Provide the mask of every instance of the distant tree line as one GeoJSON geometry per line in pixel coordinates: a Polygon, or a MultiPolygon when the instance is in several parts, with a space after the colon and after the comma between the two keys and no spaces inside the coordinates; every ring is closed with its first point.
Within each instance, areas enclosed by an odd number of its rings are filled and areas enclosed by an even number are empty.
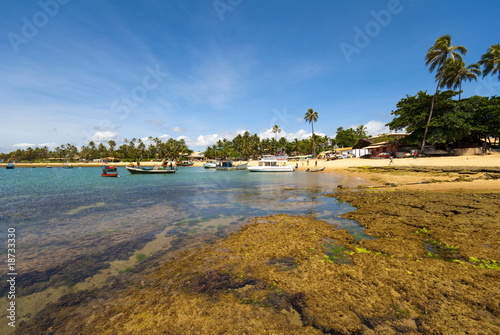
{"type": "MultiPolygon", "coordinates": [[[[215,144],[207,148],[205,152],[205,157],[212,159],[254,159],[267,154],[274,154],[280,151],[283,151],[290,155],[313,155],[315,150],[324,151],[333,149],[335,146],[340,147],[351,147],[361,138],[367,138],[366,128],[362,125],[353,130],[353,128],[345,129],[339,126],[335,137],[313,135],[308,139],[296,139],[289,141],[284,137],[278,138],[268,138],[262,139],[256,134],[251,135],[248,131],[235,137],[231,140],[226,139],[220,140],[215,144]]],[[[272,128],[276,135],[281,131],[277,125],[272,128]]]]}
{"type": "MultiPolygon", "coordinates": [[[[134,138],[130,140],[125,140],[119,147],[115,141],[111,140],[106,143],[96,143],[92,141],[80,148],[70,144],[61,145],[51,150],[47,147],[21,149],[5,154],[0,154],[0,159],[7,161],[28,162],[47,161],[51,159],[66,161],[84,160],[89,161],[109,157],[113,157],[121,161],[128,161],[166,159],[179,160],[182,154],[189,154],[193,152],[186,144],[183,139],[178,140],[170,138],[166,141],[162,141],[158,138],[149,137],[146,145],[143,140],[134,138]]],[[[289,142],[285,137],[261,139],[257,134],[251,135],[248,131],[230,140],[226,139],[221,140],[206,149],[205,156],[210,159],[248,159],[257,158],[265,154],[273,154],[279,149],[286,151],[286,153],[296,155],[312,155],[313,139],[316,148],[322,151],[331,149],[335,147],[350,147],[360,138],[368,137],[365,126],[361,125],[355,129],[339,127],[335,137],[321,136],[315,135],[309,139],[295,139],[289,142]]],[[[274,129],[276,135],[281,131],[277,125],[274,129]]]]}
{"type": "Polygon", "coordinates": [[[112,157],[118,160],[123,161],[151,160],[156,159],[168,159],[175,160],[180,159],[183,154],[188,154],[192,153],[183,139],[178,140],[170,138],[166,141],[162,141],[158,138],[149,137],[146,145],[143,140],[134,138],[130,140],[125,139],[123,143],[117,147],[117,143],[111,139],[107,144],[101,143],[96,144],[93,140],[80,148],[71,144],[61,145],[50,151],[48,147],[19,149],[15,151],[5,154],[0,154],[0,159],[7,161],[15,161],[19,162],[26,161],[30,162],[45,161],[56,159],[63,161],[72,161],[79,160],[92,161],[96,159],[108,158],[112,157]]]}

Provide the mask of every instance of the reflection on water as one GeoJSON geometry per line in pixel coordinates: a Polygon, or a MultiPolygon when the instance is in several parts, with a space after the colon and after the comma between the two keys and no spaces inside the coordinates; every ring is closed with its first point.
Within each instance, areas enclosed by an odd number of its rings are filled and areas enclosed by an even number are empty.
{"type": "MultiPolygon", "coordinates": [[[[131,175],[122,168],[118,168],[121,178],[101,178],[101,168],[64,169],[52,168],[1,170],[0,218],[2,223],[1,238],[5,242],[7,229],[14,226],[18,233],[17,250],[20,261],[17,267],[25,285],[19,292],[27,304],[20,304],[19,315],[36,312],[31,306],[43,307],[41,301],[51,295],[53,300],[62,294],[88,286],[102,285],[108,277],[134,266],[137,262],[134,255],[140,254],[147,258],[156,251],[168,248],[172,239],[182,234],[183,238],[215,231],[243,221],[250,217],[284,213],[294,215],[307,215],[347,229],[358,238],[363,235],[358,223],[338,218],[340,214],[353,210],[346,204],[338,203],[335,198],[321,196],[334,190],[338,184],[349,185],[349,180],[325,173],[288,173],[256,174],[245,171],[223,172],[190,167],[180,169],[173,175],[131,175]]],[[[1,290],[4,296],[6,286],[1,290]]]]}

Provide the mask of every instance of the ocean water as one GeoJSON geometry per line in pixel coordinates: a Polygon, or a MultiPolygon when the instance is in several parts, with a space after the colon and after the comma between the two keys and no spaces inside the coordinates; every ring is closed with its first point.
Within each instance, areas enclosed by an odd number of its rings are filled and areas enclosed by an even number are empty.
{"type": "MultiPolygon", "coordinates": [[[[104,178],[100,176],[101,168],[76,168],[71,169],[55,168],[17,168],[12,170],[0,169],[0,235],[2,254],[6,254],[7,232],[14,229],[16,236],[16,268],[18,279],[18,296],[32,296],[57,287],[71,287],[90,278],[113,262],[127,258],[163,236],[190,238],[200,234],[213,233],[252,217],[283,213],[294,215],[305,215],[320,219],[348,230],[360,239],[364,237],[362,228],[355,222],[339,218],[341,214],[353,210],[349,205],[323,195],[331,192],[339,185],[355,185],[362,182],[326,173],[253,173],[246,171],[220,171],[195,167],[180,167],[175,174],[157,175],[132,175],[123,168],[118,168],[120,178],[104,178]]],[[[37,311],[26,307],[26,315],[37,311]]],[[[7,269],[1,269],[2,280],[6,273],[7,269]]],[[[52,298],[58,296],[51,291],[52,298]]],[[[2,296],[6,293],[4,286],[2,296]]]]}

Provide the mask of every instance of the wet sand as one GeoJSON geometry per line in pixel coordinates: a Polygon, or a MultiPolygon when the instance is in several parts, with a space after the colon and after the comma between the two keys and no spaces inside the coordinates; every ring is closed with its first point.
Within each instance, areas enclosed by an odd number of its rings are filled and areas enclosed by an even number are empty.
{"type": "Polygon", "coordinates": [[[493,178],[500,159],[494,155],[479,157],[450,157],[444,162],[438,158],[425,158],[393,160],[397,169],[388,166],[389,161],[351,159],[327,162],[326,173],[341,173],[364,178],[367,184],[351,189],[340,188],[331,195],[351,204],[358,209],[343,216],[358,221],[374,239],[356,241],[348,232],[318,220],[299,216],[279,215],[250,219],[228,237],[205,236],[196,241],[173,241],[169,251],[149,258],[133,271],[120,275],[104,289],[90,290],[65,296],[39,313],[31,322],[20,325],[18,333],[55,334],[133,334],[144,333],[187,334],[395,334],[403,333],[444,334],[500,334],[500,222],[500,179],[493,178]],[[416,172],[408,165],[419,166],[416,172]]]}

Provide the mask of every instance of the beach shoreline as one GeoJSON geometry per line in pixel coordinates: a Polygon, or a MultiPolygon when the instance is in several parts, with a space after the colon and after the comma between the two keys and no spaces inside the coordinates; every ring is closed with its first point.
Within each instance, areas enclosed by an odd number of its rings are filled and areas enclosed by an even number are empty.
{"type": "MultiPolygon", "coordinates": [[[[367,187],[382,186],[388,184],[399,189],[405,189],[433,191],[464,192],[468,191],[475,192],[487,191],[496,193],[500,188],[500,179],[482,179],[483,173],[475,173],[471,171],[470,178],[465,178],[467,170],[473,170],[478,168],[491,169],[500,169],[500,154],[495,153],[488,155],[403,158],[395,158],[391,164],[390,159],[368,159],[354,158],[331,160],[319,160],[289,161],[296,168],[296,172],[304,172],[308,169],[321,168],[326,168],[322,173],[329,173],[365,179],[367,187]],[[446,168],[463,168],[459,171],[438,173],[433,169],[437,167],[446,168]],[[410,171],[415,167],[419,168],[420,172],[410,171]],[[385,168],[376,172],[376,168],[385,168]],[[428,174],[424,172],[427,168],[428,174]]],[[[112,165],[116,167],[123,167],[133,164],[128,162],[105,163],[101,162],[88,162],[84,163],[70,163],[74,168],[101,167],[105,165],[112,165]]],[[[16,168],[63,168],[67,163],[16,163],[16,168]]],[[[150,166],[159,165],[161,162],[147,161],[140,161],[141,166],[150,166]]],[[[205,161],[195,161],[193,165],[181,168],[202,167],[205,161]]],[[[258,160],[250,160],[249,166],[257,165],[258,160]]],[[[1,163],[0,168],[4,168],[7,163],[1,163]]]]}

